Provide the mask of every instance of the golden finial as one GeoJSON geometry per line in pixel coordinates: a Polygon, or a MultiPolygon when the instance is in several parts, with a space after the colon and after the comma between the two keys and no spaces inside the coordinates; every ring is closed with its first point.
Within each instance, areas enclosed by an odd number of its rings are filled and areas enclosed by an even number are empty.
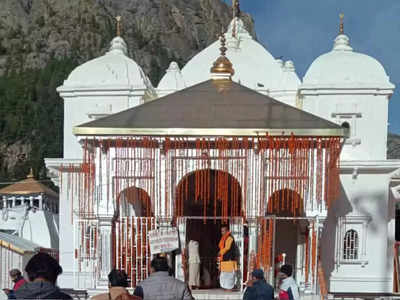
{"type": "Polygon", "coordinates": [[[122,17],[120,16],[118,16],[115,18],[117,22],[117,36],[121,36],[121,21],[122,17]]]}
{"type": "Polygon", "coordinates": [[[33,168],[31,166],[30,171],[30,172],[27,176],[27,178],[34,178],[33,172],[33,168]]]}
{"type": "Polygon", "coordinates": [[[225,35],[222,28],[222,32],[220,38],[221,47],[219,48],[220,52],[220,56],[218,58],[214,63],[213,66],[210,71],[215,74],[229,74],[229,78],[234,75],[234,70],[232,66],[232,64],[226,56],[226,53],[227,49],[225,46],[226,38],[225,40],[225,35]]]}
{"type": "Polygon", "coordinates": [[[344,14],[342,13],[341,12],[339,16],[340,18],[340,23],[339,34],[344,34],[344,24],[343,22],[344,18],[344,14]]]}

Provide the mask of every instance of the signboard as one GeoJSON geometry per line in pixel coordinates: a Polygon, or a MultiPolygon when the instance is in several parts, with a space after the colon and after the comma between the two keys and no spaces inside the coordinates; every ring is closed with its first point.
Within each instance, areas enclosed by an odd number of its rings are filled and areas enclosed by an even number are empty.
{"type": "Polygon", "coordinates": [[[166,228],[153,230],[149,231],[148,235],[149,239],[151,256],[152,255],[160,253],[169,252],[179,248],[179,244],[178,231],[176,227],[166,228]]]}

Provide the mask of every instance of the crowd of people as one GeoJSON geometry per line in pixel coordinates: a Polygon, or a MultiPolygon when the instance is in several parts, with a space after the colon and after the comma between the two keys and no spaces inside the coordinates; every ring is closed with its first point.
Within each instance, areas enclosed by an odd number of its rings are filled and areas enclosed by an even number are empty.
{"type": "MultiPolygon", "coordinates": [[[[90,300],[190,300],[194,299],[190,290],[199,286],[199,271],[200,257],[189,258],[189,285],[186,283],[171,276],[170,267],[166,255],[161,254],[155,256],[151,262],[151,273],[148,278],[138,283],[132,295],[128,290],[129,283],[127,273],[123,270],[114,269],[108,274],[109,287],[108,292],[93,296],[90,300]]],[[[71,296],[61,291],[56,284],[58,276],[62,273],[62,268],[56,259],[45,253],[38,253],[31,258],[25,268],[27,279],[26,281],[22,275],[21,271],[17,269],[10,270],[9,275],[14,284],[13,289],[2,289],[9,299],[72,299],[71,296]]],[[[293,271],[291,265],[282,265],[278,274],[279,283],[276,296],[273,288],[266,280],[262,269],[252,270],[251,277],[246,284],[243,300],[300,300],[299,290],[292,276],[293,271]]],[[[222,225],[221,230],[221,238],[218,245],[219,251],[217,261],[220,273],[219,278],[220,287],[227,291],[232,291],[237,284],[237,273],[238,267],[235,241],[227,225],[222,225]]],[[[190,241],[188,250],[195,253],[199,243],[190,241]]]]}

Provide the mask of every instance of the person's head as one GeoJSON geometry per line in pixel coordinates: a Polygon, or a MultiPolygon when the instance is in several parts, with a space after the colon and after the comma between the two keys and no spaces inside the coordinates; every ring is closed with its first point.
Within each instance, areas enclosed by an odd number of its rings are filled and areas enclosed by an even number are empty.
{"type": "Polygon", "coordinates": [[[282,277],[285,278],[290,277],[292,274],[293,270],[291,265],[286,264],[281,266],[280,271],[282,273],[282,277]]]}
{"type": "Polygon", "coordinates": [[[112,287],[128,287],[128,277],[125,271],[124,270],[120,270],[114,269],[108,274],[109,286],[112,287]]]}
{"type": "Polygon", "coordinates": [[[12,281],[16,281],[20,279],[22,276],[22,274],[20,270],[18,269],[13,269],[9,271],[9,275],[12,281]]]}
{"type": "Polygon", "coordinates": [[[264,278],[264,273],[262,269],[256,269],[251,273],[252,277],[252,280],[256,281],[259,280],[263,280],[264,278]]]}
{"type": "Polygon", "coordinates": [[[162,256],[156,256],[151,262],[151,267],[153,272],[157,272],[161,271],[165,272],[169,271],[169,267],[167,258],[162,256]]]}
{"type": "Polygon", "coordinates": [[[38,253],[32,257],[26,265],[25,270],[28,276],[29,281],[34,281],[38,279],[48,281],[55,284],[58,276],[62,273],[62,268],[59,264],[56,259],[49,255],[45,253],[38,253]]]}
{"type": "Polygon", "coordinates": [[[229,232],[229,226],[225,224],[221,226],[221,234],[222,236],[229,232]]]}

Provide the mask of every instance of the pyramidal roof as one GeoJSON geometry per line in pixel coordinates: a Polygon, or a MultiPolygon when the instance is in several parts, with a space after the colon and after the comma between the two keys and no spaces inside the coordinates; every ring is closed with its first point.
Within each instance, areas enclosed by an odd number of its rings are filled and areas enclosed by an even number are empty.
{"type": "Polygon", "coordinates": [[[38,194],[42,193],[52,197],[58,197],[58,194],[49,188],[38,181],[33,177],[32,173],[31,173],[26,177],[28,178],[18,182],[17,182],[4,188],[0,189],[0,195],[4,194],[9,195],[21,195],[38,194]]]}
{"type": "Polygon", "coordinates": [[[123,135],[194,136],[256,136],[268,134],[281,136],[293,134],[299,136],[347,136],[347,130],[336,124],[276,100],[229,80],[209,80],[158,99],[100,119],[83,124],[74,128],[74,135],[112,135],[119,136],[123,135]]]}

